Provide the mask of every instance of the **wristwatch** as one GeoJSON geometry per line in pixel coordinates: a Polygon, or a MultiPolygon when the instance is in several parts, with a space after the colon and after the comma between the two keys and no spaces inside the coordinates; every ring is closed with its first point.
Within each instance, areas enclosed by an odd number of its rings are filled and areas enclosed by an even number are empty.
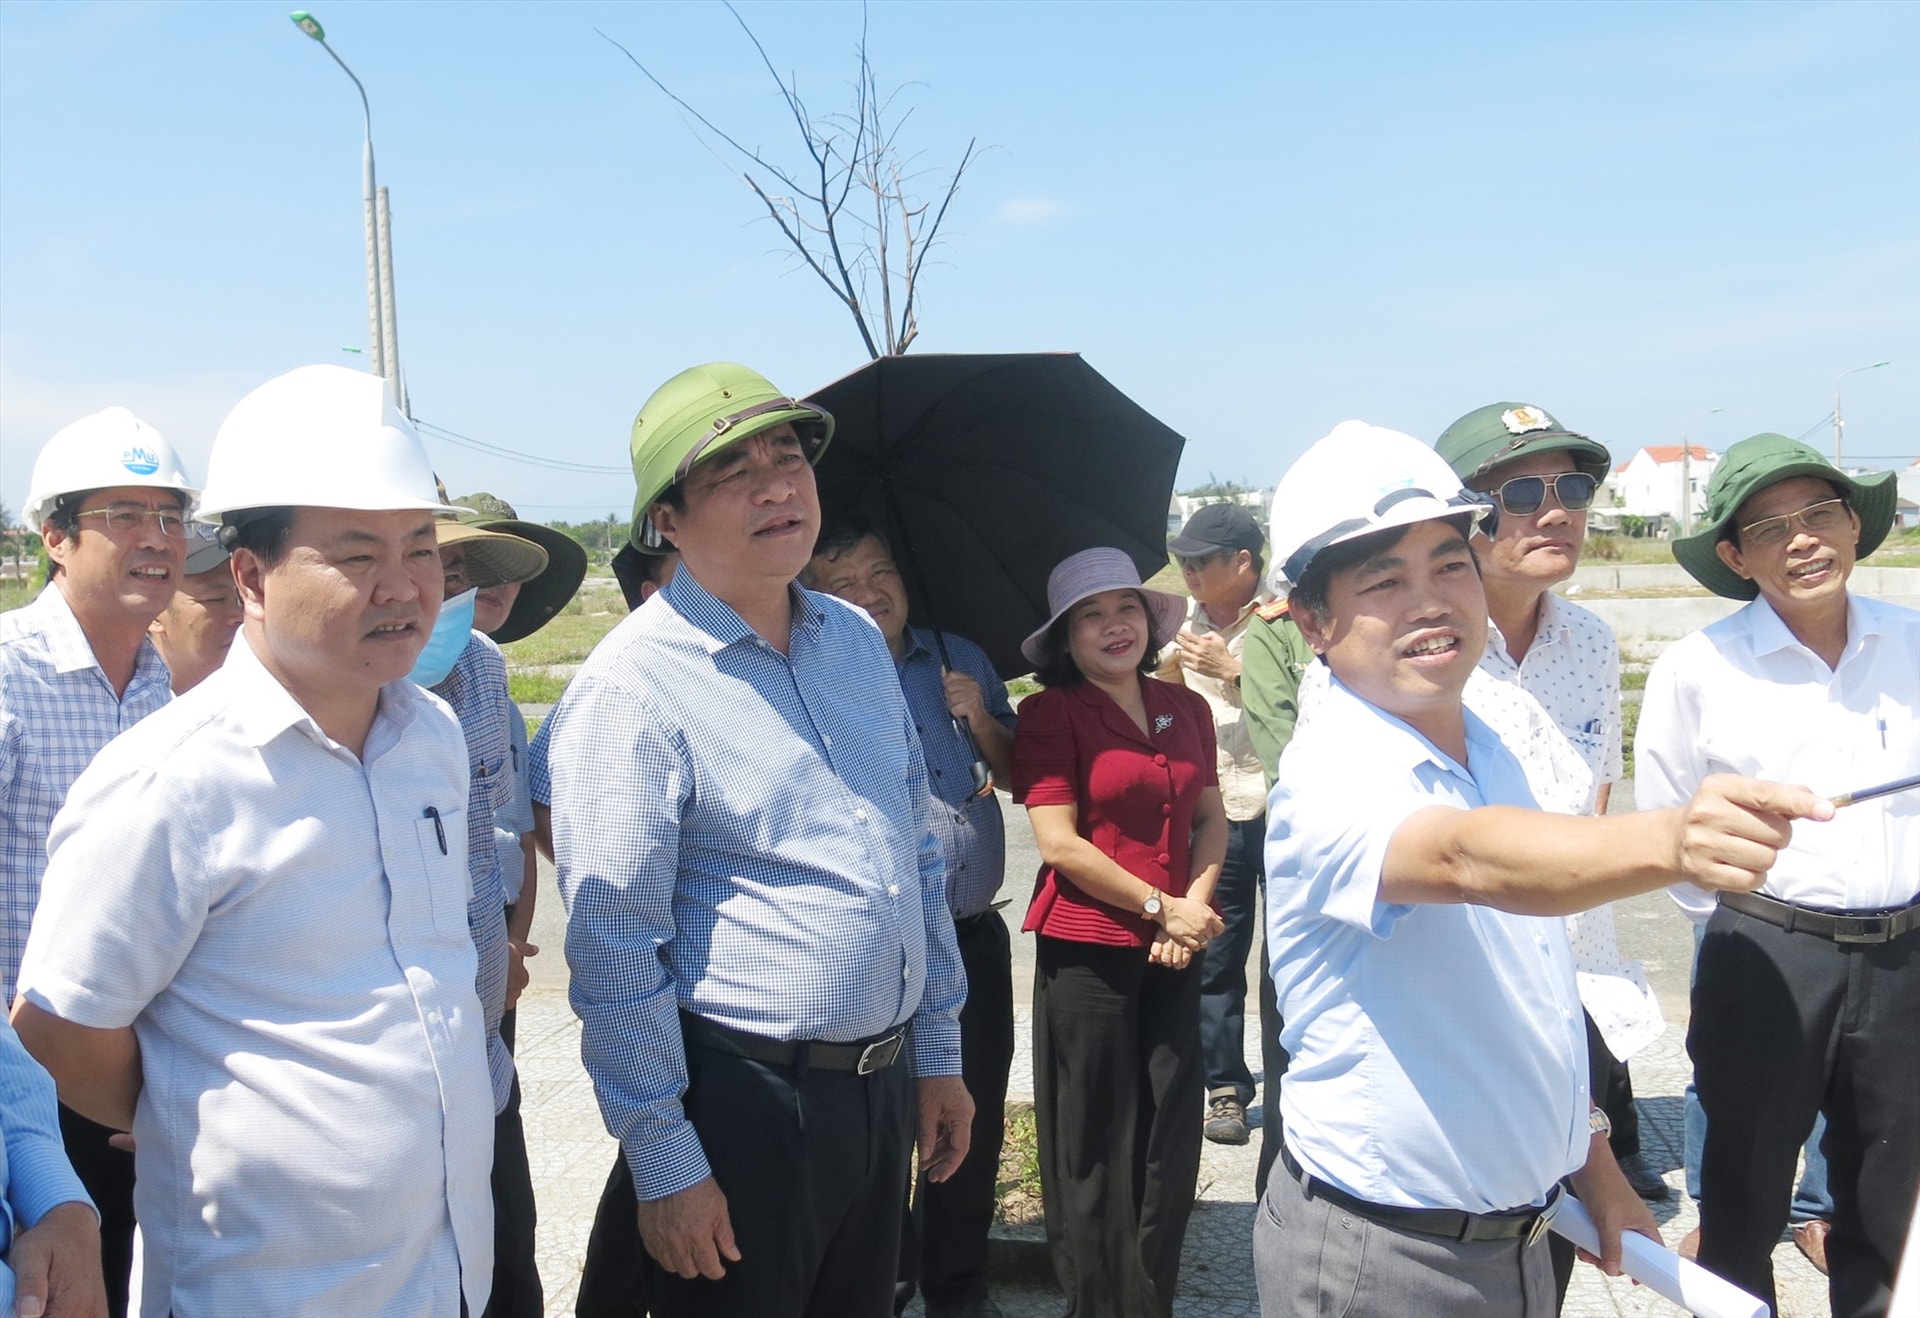
{"type": "Polygon", "coordinates": [[[1598,1107],[1594,1107],[1589,1109],[1589,1125],[1591,1135],[1610,1136],[1612,1129],[1612,1124],[1606,1112],[1598,1107]]]}
{"type": "Polygon", "coordinates": [[[1156,889],[1152,889],[1142,904],[1142,914],[1150,920],[1158,920],[1163,910],[1163,903],[1162,894],[1156,889]]]}

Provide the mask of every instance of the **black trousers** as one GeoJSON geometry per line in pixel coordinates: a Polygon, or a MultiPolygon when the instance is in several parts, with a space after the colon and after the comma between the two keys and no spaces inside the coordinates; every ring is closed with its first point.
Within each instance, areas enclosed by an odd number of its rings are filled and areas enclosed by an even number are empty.
{"type": "Polygon", "coordinates": [[[1825,1154],[1834,1209],[1827,1246],[1831,1308],[1835,1318],[1881,1318],[1890,1306],[1892,1282],[1920,1182],[1920,929],[1885,944],[1838,944],[1805,932],[1792,933],[1723,906],[1711,916],[1700,948],[1687,1044],[1708,1126],[1702,1162],[1701,1264],[1773,1305],[1775,1296],[1771,1254],[1788,1220],[1797,1154],[1819,1111],[1827,1115],[1825,1154]]]}
{"type": "Polygon", "coordinates": [[[1228,1095],[1250,1106],[1255,1096],[1254,1081],[1245,1061],[1244,1022],[1247,991],[1246,967],[1259,918],[1259,899],[1264,877],[1265,814],[1250,820],[1228,822],[1228,847],[1212,900],[1225,925],[1223,932],[1212,940],[1200,965],[1200,1028],[1206,1096],[1228,1095]]]}
{"type": "Polygon", "coordinates": [[[119,1132],[94,1122],[61,1104],[57,1111],[66,1154],[100,1214],[101,1249],[109,1318],[126,1318],[129,1306],[129,1288],[133,1257],[135,1221],[133,1206],[134,1155],[109,1146],[108,1139],[119,1132]]]}
{"type": "Polygon", "coordinates": [[[1259,1025],[1262,1043],[1261,1051],[1263,1071],[1261,1103],[1262,1117],[1255,1186],[1255,1203],[1259,1203],[1264,1196],[1271,1172],[1283,1145],[1283,1133],[1279,1101],[1283,1077],[1291,1061],[1279,1038],[1283,1022],[1277,999],[1277,991],[1270,972],[1271,960],[1270,950],[1263,935],[1262,942],[1259,1006],[1259,1025]]]}
{"type": "Polygon", "coordinates": [[[1198,968],[1175,971],[1149,965],[1146,949],[1077,943],[1039,936],[1036,955],[1034,1023],[1036,1126],[1048,1239],[1069,1318],[1166,1318],[1171,1314],[1186,1226],[1193,1206],[1200,1156],[1203,1084],[1198,1037],[1198,968]]]}
{"type": "Polygon", "coordinates": [[[638,1233],[634,1186],[621,1157],[603,1192],[590,1238],[575,1313],[586,1318],[872,1318],[888,1318],[892,1311],[901,1209],[907,1191],[916,1096],[908,1058],[872,1075],[775,1067],[699,1046],[688,1047],[690,1083],[683,1101],[726,1203],[741,1258],[720,1281],[682,1279],[663,1270],[646,1254],[638,1233]]]}
{"type": "Polygon", "coordinates": [[[1000,912],[991,910],[956,924],[957,941],[969,991],[961,1015],[963,1080],[976,1106],[969,1154],[949,1179],[937,1185],[920,1176],[904,1218],[895,1312],[902,1311],[918,1287],[930,1304],[958,1306],[987,1296],[987,1242],[995,1210],[999,1159],[1004,1137],[1004,1109],[1015,1039],[1011,974],[1010,935],[1000,912]]]}
{"type": "Polygon", "coordinates": [[[535,1249],[536,1208],[521,1110],[522,1096],[517,1076],[506,1108],[497,1116],[491,1182],[494,1205],[495,1263],[491,1295],[485,1310],[486,1318],[540,1318],[544,1313],[544,1292],[537,1268],[535,1249]]]}
{"type": "Polygon", "coordinates": [[[1608,1116],[1611,1126],[1608,1144],[1616,1159],[1638,1154],[1641,1150],[1639,1119],[1627,1063],[1614,1057],[1590,1014],[1583,1012],[1587,1039],[1591,1095],[1595,1103],[1608,1116]]]}

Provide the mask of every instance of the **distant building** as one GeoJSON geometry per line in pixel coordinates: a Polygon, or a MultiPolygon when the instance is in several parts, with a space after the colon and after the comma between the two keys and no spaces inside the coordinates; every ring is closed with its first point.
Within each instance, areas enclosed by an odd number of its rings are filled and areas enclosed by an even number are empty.
{"type": "Polygon", "coordinates": [[[1702,446],[1661,445],[1644,447],[1614,469],[1605,482],[1603,496],[1596,501],[1596,512],[1612,517],[1636,516],[1686,532],[1705,512],[1707,486],[1721,455],[1702,446]]]}
{"type": "Polygon", "coordinates": [[[1896,508],[1896,524],[1903,528],[1920,528],[1920,458],[1900,472],[1897,479],[1898,498],[1896,508]]]}
{"type": "Polygon", "coordinates": [[[1257,523],[1266,531],[1272,490],[1252,490],[1235,494],[1197,495],[1172,494],[1168,512],[1167,531],[1169,537],[1175,536],[1192,514],[1202,507],[1216,503],[1229,502],[1238,503],[1251,511],[1257,523]]]}

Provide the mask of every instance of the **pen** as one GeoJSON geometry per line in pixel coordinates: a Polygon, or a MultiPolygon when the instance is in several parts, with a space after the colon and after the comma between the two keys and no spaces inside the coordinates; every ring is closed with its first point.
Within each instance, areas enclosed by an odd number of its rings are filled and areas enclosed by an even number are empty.
{"type": "Polygon", "coordinates": [[[1920,787],[1920,773],[1872,787],[1843,794],[1830,798],[1830,802],[1834,807],[1838,808],[1887,795],[1920,787]]]}
{"type": "Polygon", "coordinates": [[[427,806],[423,812],[423,817],[432,819],[435,827],[439,847],[443,855],[449,854],[446,835],[440,814],[435,806],[427,806]]]}

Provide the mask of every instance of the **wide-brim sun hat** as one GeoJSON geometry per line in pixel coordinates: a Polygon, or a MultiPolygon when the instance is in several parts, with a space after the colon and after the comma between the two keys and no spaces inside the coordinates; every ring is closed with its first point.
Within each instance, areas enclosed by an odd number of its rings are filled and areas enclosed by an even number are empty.
{"type": "Polygon", "coordinates": [[[1897,498],[1897,473],[1890,471],[1855,478],[1839,470],[1811,446],[1777,433],[1761,433],[1734,444],[1718,462],[1709,484],[1705,520],[1695,534],[1672,541],[1673,556],[1698,583],[1721,597],[1751,601],[1759,594],[1757,583],[1736,573],[1721,560],[1715,547],[1748,500],[1772,485],[1798,477],[1819,478],[1843,492],[1862,526],[1855,548],[1857,557],[1864,557],[1882,545],[1893,523],[1897,498]]]}
{"type": "Polygon", "coordinates": [[[1052,656],[1046,645],[1047,633],[1061,617],[1083,600],[1110,590],[1125,589],[1139,591],[1146,602],[1153,621],[1153,639],[1161,644],[1171,640],[1186,618],[1187,600],[1180,596],[1146,587],[1128,554],[1117,548],[1101,547],[1080,551],[1059,562],[1048,576],[1047,595],[1050,618],[1021,643],[1022,654],[1037,667],[1045,665],[1052,656]]]}
{"type": "Polygon", "coordinates": [[[497,644],[507,644],[535,633],[562,610],[578,591],[588,570],[587,551],[574,539],[550,527],[518,519],[513,506],[484,491],[458,500],[475,511],[461,519],[487,531],[502,533],[534,544],[545,551],[545,564],[538,574],[524,581],[506,620],[490,636],[497,644]]]}
{"type": "Polygon", "coordinates": [[[1497,402],[1477,409],[1454,421],[1441,435],[1433,447],[1463,482],[1492,473],[1499,465],[1544,452],[1565,451],[1574,463],[1575,469],[1601,482],[1609,475],[1612,459],[1608,449],[1596,441],[1563,425],[1543,408],[1518,402],[1497,402]]]}
{"type": "Polygon", "coordinates": [[[1492,510],[1485,497],[1466,490],[1452,468],[1434,449],[1408,434],[1350,419],[1313,444],[1291,466],[1276,487],[1268,523],[1275,556],[1270,583],[1277,595],[1297,584],[1320,552],[1334,545],[1376,532],[1428,520],[1465,516],[1475,525],[1492,510]]]}

